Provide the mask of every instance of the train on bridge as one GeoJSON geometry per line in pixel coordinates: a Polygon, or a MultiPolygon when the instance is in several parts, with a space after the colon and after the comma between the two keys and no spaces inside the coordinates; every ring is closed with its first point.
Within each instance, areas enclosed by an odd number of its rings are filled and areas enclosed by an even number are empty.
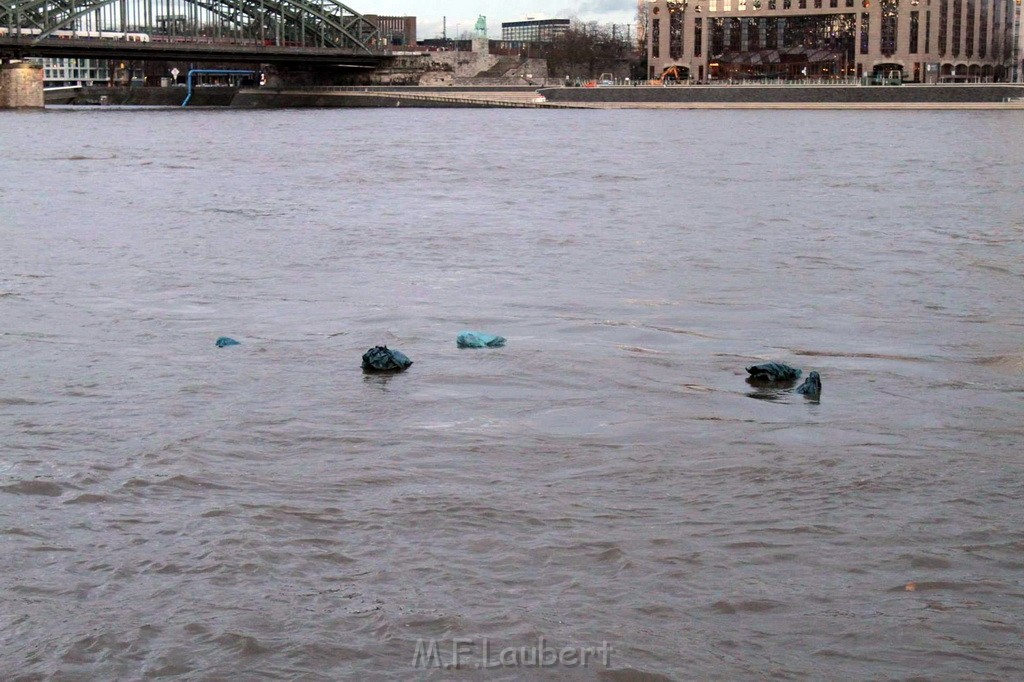
{"type": "MultiPolygon", "coordinates": [[[[49,33],[48,38],[68,40],[72,39],[79,40],[118,40],[132,42],[151,42],[151,37],[148,33],[134,32],[104,31],[70,30],[56,30],[49,33]]],[[[39,36],[44,32],[37,28],[15,27],[0,26],[0,38],[7,37],[26,37],[39,36]]]]}
{"type": "MultiPolygon", "coordinates": [[[[78,40],[104,40],[125,41],[133,43],[182,43],[208,45],[223,45],[261,47],[305,47],[301,42],[288,40],[245,38],[230,36],[210,36],[172,35],[164,33],[158,33],[79,30],[55,30],[47,35],[47,39],[78,40]]],[[[44,32],[37,28],[0,26],[0,38],[11,37],[15,38],[39,36],[44,32]]]]}

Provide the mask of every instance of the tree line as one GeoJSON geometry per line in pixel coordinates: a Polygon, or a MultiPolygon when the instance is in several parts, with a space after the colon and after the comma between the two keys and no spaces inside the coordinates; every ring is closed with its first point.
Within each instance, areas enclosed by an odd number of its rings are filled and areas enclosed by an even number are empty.
{"type": "Polygon", "coordinates": [[[638,50],[636,37],[623,32],[615,26],[574,20],[566,31],[558,35],[544,46],[544,55],[547,60],[549,77],[567,77],[571,79],[589,79],[598,77],[601,73],[612,73],[620,77],[627,75],[637,77],[635,73],[643,74],[645,67],[638,68],[638,62],[646,60],[646,50],[638,50]]]}

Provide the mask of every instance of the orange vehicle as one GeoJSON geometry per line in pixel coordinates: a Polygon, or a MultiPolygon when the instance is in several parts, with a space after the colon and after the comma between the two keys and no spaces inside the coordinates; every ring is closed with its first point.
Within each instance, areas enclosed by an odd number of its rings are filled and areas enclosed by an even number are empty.
{"type": "Polygon", "coordinates": [[[688,67],[677,65],[672,65],[665,68],[657,79],[651,79],[651,85],[661,85],[676,84],[681,82],[685,82],[689,80],[689,71],[688,67]]]}

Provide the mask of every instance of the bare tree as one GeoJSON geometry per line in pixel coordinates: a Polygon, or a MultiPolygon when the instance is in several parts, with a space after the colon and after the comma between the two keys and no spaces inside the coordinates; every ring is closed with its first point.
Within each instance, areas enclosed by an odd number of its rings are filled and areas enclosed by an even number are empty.
{"type": "Polygon", "coordinates": [[[647,30],[650,13],[650,0],[637,0],[636,21],[637,51],[643,54],[646,50],[647,30]]]}
{"type": "Polygon", "coordinates": [[[629,59],[634,47],[622,36],[617,36],[610,26],[603,26],[593,22],[583,22],[575,20],[566,32],[558,36],[547,46],[546,53],[549,75],[554,77],[593,78],[604,72],[616,73],[628,68],[629,59]]]}

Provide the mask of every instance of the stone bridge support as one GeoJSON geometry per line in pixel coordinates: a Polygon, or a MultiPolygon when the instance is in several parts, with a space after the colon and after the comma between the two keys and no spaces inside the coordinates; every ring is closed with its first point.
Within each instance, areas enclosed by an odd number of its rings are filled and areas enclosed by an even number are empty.
{"type": "Polygon", "coordinates": [[[0,110],[5,109],[40,108],[44,107],[44,93],[43,70],[41,65],[24,62],[18,63],[0,63],[0,110]]]}

